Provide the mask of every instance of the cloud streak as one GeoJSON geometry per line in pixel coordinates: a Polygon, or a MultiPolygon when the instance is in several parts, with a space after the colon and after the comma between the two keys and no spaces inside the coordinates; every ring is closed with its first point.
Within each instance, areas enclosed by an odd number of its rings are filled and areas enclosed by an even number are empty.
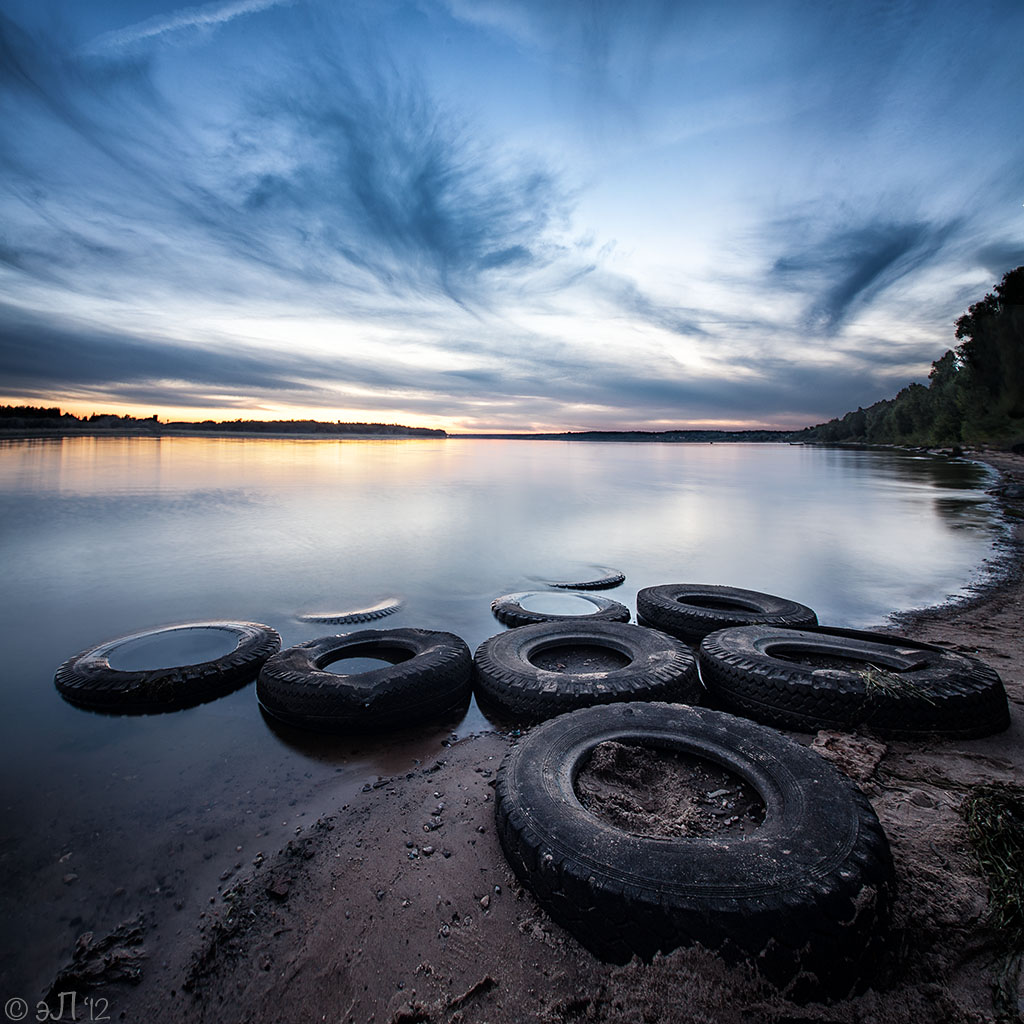
{"type": "MultiPolygon", "coordinates": [[[[946,242],[958,227],[957,223],[895,222],[877,218],[856,226],[844,226],[830,231],[819,240],[793,249],[777,259],[772,269],[772,274],[810,295],[807,322],[834,335],[854,314],[898,281],[936,259],[946,242]]],[[[788,224],[785,231],[786,235],[797,235],[810,228],[808,224],[788,224]]]]}
{"type": "Polygon", "coordinates": [[[158,15],[133,25],[103,34],[92,41],[84,52],[95,55],[116,52],[143,42],[192,31],[211,30],[237,18],[294,2],[294,0],[229,0],[229,2],[215,2],[196,7],[184,8],[169,15],[158,15]]]}

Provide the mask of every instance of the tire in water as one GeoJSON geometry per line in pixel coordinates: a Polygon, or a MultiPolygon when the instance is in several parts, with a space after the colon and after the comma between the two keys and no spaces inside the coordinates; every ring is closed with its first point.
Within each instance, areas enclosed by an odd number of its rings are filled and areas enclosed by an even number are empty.
{"type": "Polygon", "coordinates": [[[116,714],[149,713],[178,710],[209,701],[233,691],[253,680],[268,658],[280,649],[281,637],[271,627],[255,622],[215,620],[194,622],[135,633],[94,646],[65,661],[55,672],[55,685],[65,699],[79,707],[116,714]],[[131,643],[196,630],[220,630],[236,636],[236,646],[232,651],[218,658],[198,663],[144,670],[120,670],[111,667],[109,659],[118,649],[131,643]]]}
{"type": "Polygon", "coordinates": [[[472,657],[467,644],[453,633],[411,628],[387,630],[369,629],[311,640],[282,651],[264,665],[257,682],[257,696],[262,708],[274,719],[302,729],[323,732],[392,729],[442,717],[470,700],[472,657]],[[328,671],[326,666],[346,658],[372,658],[390,663],[379,668],[344,675],[328,671]]]}
{"type": "Polygon", "coordinates": [[[817,624],[817,617],[812,609],[795,601],[755,591],[723,586],[692,584],[667,584],[641,589],[637,596],[638,621],[691,643],[697,643],[710,633],[727,627],[763,623],[794,627],[817,624]]]}
{"type": "Polygon", "coordinates": [[[898,636],[824,627],[813,630],[790,630],[761,625],[722,630],[706,637],[698,650],[701,675],[712,699],[721,706],[767,724],[804,731],[868,729],[880,736],[892,738],[932,735],[960,738],[980,737],[1007,729],[1010,723],[1006,693],[999,675],[979,659],[898,636]]]}
{"type": "MultiPolygon", "coordinates": [[[[593,612],[576,614],[566,614],[537,612],[524,607],[524,602],[543,593],[534,591],[505,595],[494,600],[491,606],[493,614],[502,622],[511,627],[554,621],[585,620],[629,622],[631,615],[629,608],[621,603],[602,596],[590,594],[576,594],[572,596],[582,602],[588,602],[593,608],[593,612]]],[[[560,596],[568,596],[561,592],[560,596]]]]}
{"type": "Polygon", "coordinates": [[[474,680],[477,694],[486,704],[517,719],[538,721],[577,708],[622,701],[655,700],[698,703],[702,694],[694,656],[684,643],[655,630],[620,622],[590,622],[578,619],[521,626],[490,638],[478,647],[474,660],[474,680]]]}

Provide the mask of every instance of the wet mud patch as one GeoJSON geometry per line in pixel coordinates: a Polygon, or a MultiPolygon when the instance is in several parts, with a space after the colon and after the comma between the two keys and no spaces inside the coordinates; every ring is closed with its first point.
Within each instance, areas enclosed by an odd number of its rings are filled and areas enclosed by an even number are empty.
{"type": "Polygon", "coordinates": [[[765,806],[755,789],[735,774],[706,759],[646,746],[608,741],[596,746],[575,781],[577,797],[588,811],[613,826],[635,835],[657,837],[689,837],[738,836],[752,834],[764,820],[765,806]]]}
{"type": "Polygon", "coordinates": [[[543,649],[530,657],[530,663],[541,670],[570,674],[582,674],[613,671],[627,666],[632,662],[628,656],[612,648],[597,644],[578,643],[580,644],[562,644],[543,649]]]}

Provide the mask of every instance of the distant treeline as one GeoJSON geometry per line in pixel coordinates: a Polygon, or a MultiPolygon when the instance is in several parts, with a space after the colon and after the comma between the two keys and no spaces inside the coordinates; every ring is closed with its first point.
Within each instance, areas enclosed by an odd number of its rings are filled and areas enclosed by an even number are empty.
{"type": "Polygon", "coordinates": [[[31,430],[49,430],[66,433],[89,433],[106,430],[160,435],[174,433],[210,432],[285,434],[416,436],[447,436],[443,429],[404,426],[395,424],[326,422],[309,420],[265,421],[252,420],[181,422],[159,423],[156,416],[139,418],[128,415],[96,414],[81,418],[54,408],[23,406],[0,406],[0,431],[31,430]]]}
{"type": "Polygon", "coordinates": [[[955,322],[958,345],[932,364],[929,385],[909,384],[892,399],[884,400],[793,435],[796,441],[890,443],[934,446],[967,443],[1010,443],[1024,441],[1024,265],[1006,273],[995,288],[955,322]]]}
{"type": "Polygon", "coordinates": [[[704,443],[723,442],[780,442],[789,440],[794,436],[792,431],[756,430],[725,431],[721,430],[671,430],[667,431],[587,431],[551,433],[508,434],[494,433],[458,434],[462,438],[492,439],[557,440],[561,441],[672,442],[704,443]]]}

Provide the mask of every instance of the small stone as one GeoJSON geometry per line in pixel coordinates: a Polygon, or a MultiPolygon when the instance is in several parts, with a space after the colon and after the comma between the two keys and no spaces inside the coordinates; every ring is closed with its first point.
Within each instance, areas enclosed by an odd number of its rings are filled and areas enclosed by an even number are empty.
{"type": "Polygon", "coordinates": [[[434,846],[427,845],[422,847],[420,852],[425,856],[431,856],[434,852],[434,846]]]}
{"type": "Polygon", "coordinates": [[[277,900],[283,901],[288,897],[290,889],[290,884],[288,879],[284,878],[277,878],[265,889],[268,895],[277,900]]]}
{"type": "Polygon", "coordinates": [[[73,883],[77,880],[79,876],[74,873],[68,873],[63,876],[63,882],[65,885],[69,885],[73,883]]]}
{"type": "Polygon", "coordinates": [[[486,894],[479,901],[481,906],[485,911],[489,909],[490,903],[490,895],[486,894]]]}
{"type": "Polygon", "coordinates": [[[481,825],[477,827],[476,831],[482,834],[486,833],[486,829],[485,826],[481,825]]]}
{"type": "Polygon", "coordinates": [[[375,892],[376,900],[382,901],[386,894],[384,890],[380,889],[375,892]]]}

